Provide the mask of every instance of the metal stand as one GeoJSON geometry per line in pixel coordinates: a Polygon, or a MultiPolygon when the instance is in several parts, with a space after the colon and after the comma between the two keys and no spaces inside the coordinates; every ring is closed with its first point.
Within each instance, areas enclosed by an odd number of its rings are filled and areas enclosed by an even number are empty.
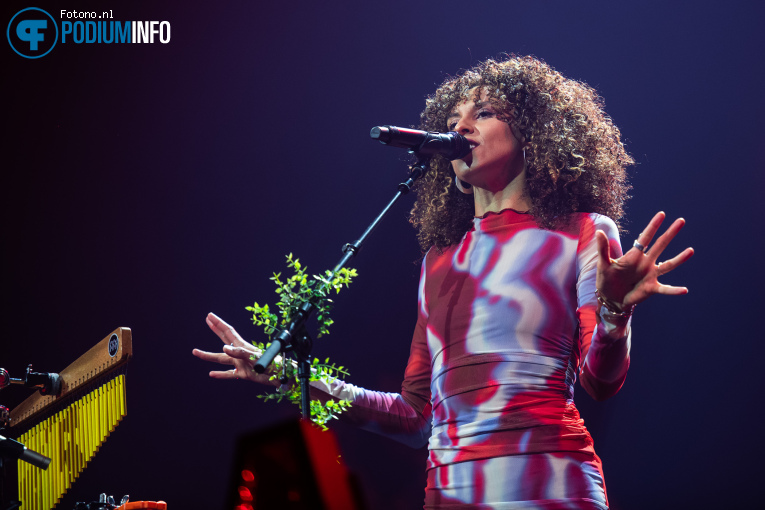
{"type": "MultiPolygon", "coordinates": [[[[285,360],[289,352],[294,353],[298,363],[298,377],[301,389],[301,411],[304,419],[310,419],[310,404],[309,391],[310,369],[310,355],[313,342],[305,327],[306,322],[316,308],[315,303],[307,302],[302,305],[289,322],[289,326],[281,330],[253,367],[257,373],[263,373],[280,352],[285,360]]],[[[398,185],[398,190],[394,197],[355,242],[345,244],[343,248],[344,255],[332,271],[336,273],[345,266],[358,252],[366,239],[401,196],[409,193],[414,182],[426,172],[432,156],[415,153],[418,161],[411,167],[408,179],[404,182],[398,185]]]]}
{"type": "MultiPolygon", "coordinates": [[[[0,435],[0,504],[5,504],[4,483],[6,475],[6,464],[10,464],[10,468],[15,468],[17,459],[27,462],[43,470],[47,469],[52,459],[27,448],[21,443],[7,437],[0,435]]],[[[22,503],[18,501],[8,501],[7,505],[1,510],[12,510],[18,508],[22,503]]]]}

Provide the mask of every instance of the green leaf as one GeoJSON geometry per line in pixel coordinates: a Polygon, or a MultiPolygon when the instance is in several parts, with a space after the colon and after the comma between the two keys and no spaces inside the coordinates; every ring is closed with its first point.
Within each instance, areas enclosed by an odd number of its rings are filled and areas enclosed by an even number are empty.
{"type": "MultiPolygon", "coordinates": [[[[329,328],[334,322],[329,316],[332,300],[328,297],[333,288],[337,294],[343,286],[347,287],[353,277],[357,276],[356,270],[343,268],[336,273],[326,269],[321,275],[308,275],[307,270],[292,253],[286,255],[287,266],[294,274],[282,282],[282,272],[274,273],[269,279],[274,282],[279,299],[274,310],[278,309],[279,313],[272,313],[267,303],[262,306],[257,302],[245,309],[251,313],[254,325],[262,326],[269,339],[277,330],[277,326],[286,327],[291,318],[303,304],[310,301],[316,306],[317,314],[318,338],[329,333],[329,328]]],[[[351,405],[349,401],[330,401],[326,403],[315,400],[310,403],[311,419],[325,430],[327,421],[334,419],[351,405]]],[[[339,375],[345,376],[349,375],[343,366],[337,367],[326,358],[323,363],[315,357],[311,363],[312,369],[310,380],[314,381],[323,380],[331,382],[337,379],[339,375]]],[[[284,399],[300,406],[300,384],[292,384],[285,390],[277,389],[275,392],[257,396],[264,401],[273,400],[280,402],[284,399]]],[[[297,372],[290,359],[272,363],[274,371],[269,379],[276,380],[283,372],[292,380],[297,383],[297,372]]],[[[256,347],[262,350],[266,350],[271,343],[253,342],[256,347]]]]}

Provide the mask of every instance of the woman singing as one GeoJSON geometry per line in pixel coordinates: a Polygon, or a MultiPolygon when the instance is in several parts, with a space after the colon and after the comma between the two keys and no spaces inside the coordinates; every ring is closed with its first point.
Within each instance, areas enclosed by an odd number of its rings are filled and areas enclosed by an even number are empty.
{"type": "MultiPolygon", "coordinates": [[[[492,509],[608,509],[601,462],[573,401],[575,380],[597,400],[611,397],[623,386],[629,364],[630,324],[634,306],[654,294],[684,295],[688,289],[661,285],[656,279],[686,261],[694,253],[690,248],[662,263],[657,259],[685,222],[679,218],[650,246],[665,216],[658,212],[624,255],[617,232],[627,191],[625,168],[633,163],[594,89],[566,77],[533,57],[515,57],[502,61],[489,60],[442,84],[426,102],[421,128],[430,131],[454,131],[466,137],[474,148],[465,158],[451,162],[437,155],[417,187],[418,197],[410,215],[425,255],[421,273],[418,316],[401,394],[374,392],[345,383],[312,383],[313,398],[349,398],[354,404],[347,417],[366,428],[415,446],[429,444],[425,509],[479,508],[492,509]]],[[[252,370],[253,347],[212,313],[206,322],[226,344],[222,353],[193,352],[200,358],[236,366],[235,370],[212,372],[212,377],[265,381],[252,370]]]]}

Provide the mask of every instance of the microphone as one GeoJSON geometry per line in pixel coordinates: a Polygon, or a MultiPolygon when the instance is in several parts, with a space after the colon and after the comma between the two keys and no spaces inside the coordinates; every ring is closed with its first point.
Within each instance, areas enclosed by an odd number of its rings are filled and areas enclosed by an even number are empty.
{"type": "Polygon", "coordinates": [[[45,395],[52,395],[56,396],[61,393],[63,381],[59,373],[39,373],[33,372],[31,363],[27,368],[24,379],[16,378],[12,378],[5,369],[0,368],[0,390],[12,384],[16,384],[39,389],[40,394],[45,395]]]}
{"type": "Polygon", "coordinates": [[[379,140],[381,144],[407,149],[419,155],[441,155],[450,160],[460,159],[469,154],[473,147],[465,137],[454,132],[445,133],[431,132],[385,125],[372,128],[370,134],[371,138],[379,140]]]}
{"type": "Polygon", "coordinates": [[[0,435],[0,452],[3,456],[24,461],[33,465],[41,469],[46,470],[51,462],[51,458],[45,456],[35,451],[29,449],[21,443],[12,439],[0,435]]]}

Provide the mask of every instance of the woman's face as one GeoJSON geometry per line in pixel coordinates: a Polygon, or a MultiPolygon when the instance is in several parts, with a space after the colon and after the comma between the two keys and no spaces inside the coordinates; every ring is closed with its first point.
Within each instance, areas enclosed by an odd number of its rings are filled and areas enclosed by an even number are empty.
{"type": "Polygon", "coordinates": [[[509,124],[497,118],[498,111],[490,102],[485,91],[481,91],[478,103],[474,101],[476,89],[469,92],[469,99],[458,104],[447,120],[448,131],[454,131],[466,137],[476,147],[462,159],[452,161],[452,166],[458,178],[476,187],[497,193],[524,172],[523,153],[523,145],[513,132],[509,124]]]}

